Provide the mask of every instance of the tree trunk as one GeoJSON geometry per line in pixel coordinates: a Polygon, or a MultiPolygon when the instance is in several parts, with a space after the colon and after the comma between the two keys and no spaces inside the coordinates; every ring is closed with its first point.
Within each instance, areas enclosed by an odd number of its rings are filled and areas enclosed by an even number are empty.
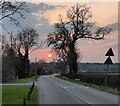
{"type": "Polygon", "coordinates": [[[73,78],[74,80],[77,76],[78,67],[77,60],[76,56],[77,58],[76,53],[74,59],[73,65],[74,63],[73,68],[73,78]]]}
{"type": "Polygon", "coordinates": [[[26,77],[29,76],[29,61],[28,57],[29,59],[28,54],[29,56],[28,52],[28,48],[27,46],[25,53],[25,65],[26,63],[25,67],[26,71],[25,69],[26,73],[26,77]]]}
{"type": "Polygon", "coordinates": [[[73,42],[70,46],[70,50],[69,54],[70,52],[69,57],[69,65],[70,75],[74,80],[77,75],[78,66],[77,61],[77,54],[75,50],[75,46],[73,42]]]}
{"type": "Polygon", "coordinates": [[[18,48],[18,58],[16,58],[16,64],[15,62],[16,71],[18,72],[16,72],[18,76],[18,78],[25,78],[26,76],[26,69],[25,56],[20,52],[20,48],[18,48]]]}

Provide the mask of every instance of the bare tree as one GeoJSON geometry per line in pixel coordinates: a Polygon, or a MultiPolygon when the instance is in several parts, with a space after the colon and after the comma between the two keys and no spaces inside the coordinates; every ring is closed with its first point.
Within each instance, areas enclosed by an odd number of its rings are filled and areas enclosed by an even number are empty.
{"type": "MultiPolygon", "coordinates": [[[[29,74],[29,54],[36,50],[42,46],[42,45],[41,41],[39,45],[38,39],[39,40],[38,38],[39,36],[36,31],[35,29],[31,28],[24,28],[23,30],[19,31],[17,35],[15,36],[12,35],[12,33],[8,41],[6,40],[4,36],[2,36],[2,44],[3,52],[2,54],[4,58],[10,50],[12,50],[16,53],[15,58],[15,63],[14,65],[16,74],[18,77],[19,78],[23,78],[28,76],[29,74]]],[[[10,57],[9,54],[8,56],[10,57]]]]}
{"type": "Polygon", "coordinates": [[[19,20],[14,17],[15,15],[19,16],[24,19],[25,19],[24,14],[23,16],[23,12],[27,12],[30,10],[26,7],[26,3],[25,2],[21,2],[13,1],[15,2],[1,0],[0,3],[0,13],[2,13],[0,19],[1,28],[2,26],[4,30],[5,28],[5,32],[6,30],[7,32],[10,36],[10,33],[2,23],[2,22],[4,19],[8,19],[17,26],[20,26],[20,22],[18,21],[19,20]]]}
{"type": "Polygon", "coordinates": [[[90,18],[92,18],[92,12],[90,11],[90,7],[89,7],[86,5],[82,5],[76,4],[69,9],[66,14],[66,20],[61,16],[60,15],[59,22],[54,24],[55,31],[52,34],[48,35],[47,42],[48,46],[52,45],[54,49],[55,50],[57,51],[58,49],[61,50],[65,48],[67,51],[66,53],[70,71],[70,76],[74,76],[72,77],[75,78],[77,74],[77,65],[78,53],[76,52],[77,50],[77,40],[80,39],[89,39],[100,40],[104,39],[105,35],[110,33],[111,29],[112,28],[104,27],[98,27],[95,32],[92,29],[94,25],[94,23],[90,22],[89,21],[90,18]]]}
{"type": "MultiPolygon", "coordinates": [[[[20,24],[19,20],[14,17],[16,15],[20,17],[21,18],[25,19],[24,14],[23,16],[23,12],[29,12],[29,10],[26,6],[26,3],[24,2],[10,1],[0,0],[0,11],[1,15],[0,20],[0,24],[1,28],[3,28],[11,37],[12,35],[12,33],[6,29],[7,28],[3,25],[2,21],[6,19],[8,19],[9,20],[17,26],[20,26],[20,24]]],[[[2,44],[2,49],[3,51],[3,46],[6,45],[4,41],[4,36],[1,31],[0,38],[1,36],[1,41],[0,41],[2,44]]]]}
{"type": "Polygon", "coordinates": [[[39,36],[36,31],[35,29],[31,28],[25,28],[19,32],[16,37],[17,39],[16,40],[17,44],[16,42],[17,47],[17,51],[20,57],[25,59],[24,60],[26,66],[26,70],[24,71],[26,71],[26,75],[29,75],[29,51],[32,47],[37,45],[38,36],[39,36]]]}

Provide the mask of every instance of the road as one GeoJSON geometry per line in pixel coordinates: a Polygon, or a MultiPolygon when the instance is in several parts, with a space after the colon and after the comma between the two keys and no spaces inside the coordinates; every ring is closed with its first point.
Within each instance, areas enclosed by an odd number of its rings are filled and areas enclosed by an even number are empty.
{"type": "MultiPolygon", "coordinates": [[[[118,104],[118,96],[116,95],[110,94],[112,93],[107,93],[102,91],[81,85],[76,84],[71,82],[66,81],[56,78],[53,76],[41,76],[38,80],[39,97],[39,104],[89,104],[87,105],[95,104],[118,104]]],[[[113,106],[115,105],[111,105],[113,106]]]]}

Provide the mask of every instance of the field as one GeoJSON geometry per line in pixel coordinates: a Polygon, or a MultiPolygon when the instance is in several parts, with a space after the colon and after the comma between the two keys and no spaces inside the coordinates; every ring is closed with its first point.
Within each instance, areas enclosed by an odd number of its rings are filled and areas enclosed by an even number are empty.
{"type": "MultiPolygon", "coordinates": [[[[2,102],[3,106],[5,104],[23,104],[23,98],[26,98],[27,99],[27,94],[29,90],[30,86],[3,86],[2,89],[2,102]]],[[[27,104],[36,104],[37,102],[37,98],[38,90],[36,86],[34,90],[33,89],[33,94],[31,96],[30,101],[27,100],[27,102],[26,100],[27,104]]]]}
{"type": "MultiPolygon", "coordinates": [[[[79,72],[106,72],[107,70],[107,65],[102,63],[79,63],[78,66],[79,72]]],[[[118,68],[119,64],[120,63],[116,63],[109,65],[109,72],[119,72],[119,68],[118,70],[119,66],[118,68]]]]}

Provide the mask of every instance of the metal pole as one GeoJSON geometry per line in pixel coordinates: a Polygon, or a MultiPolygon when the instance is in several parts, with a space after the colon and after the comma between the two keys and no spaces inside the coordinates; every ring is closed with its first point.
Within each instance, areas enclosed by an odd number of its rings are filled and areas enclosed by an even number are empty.
{"type": "Polygon", "coordinates": [[[109,64],[107,64],[107,69],[106,74],[105,81],[104,85],[106,86],[107,84],[108,76],[109,68],[109,64]]]}
{"type": "Polygon", "coordinates": [[[26,98],[23,98],[23,106],[26,106],[26,98]]]}

